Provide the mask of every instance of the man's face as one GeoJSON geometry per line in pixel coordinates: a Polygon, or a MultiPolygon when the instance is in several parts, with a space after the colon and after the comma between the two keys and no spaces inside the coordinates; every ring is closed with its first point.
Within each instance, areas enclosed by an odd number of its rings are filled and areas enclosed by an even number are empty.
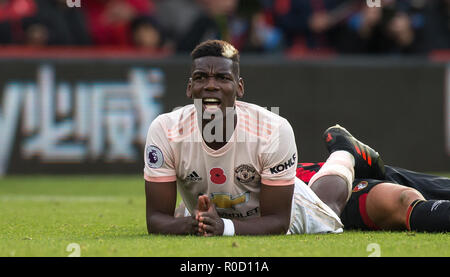
{"type": "Polygon", "coordinates": [[[219,108],[225,116],[226,108],[234,107],[236,97],[242,97],[244,92],[243,85],[243,80],[237,76],[237,73],[233,71],[233,61],[227,58],[211,56],[196,58],[193,62],[191,77],[188,84],[187,91],[187,95],[189,98],[202,100],[202,113],[207,109],[213,112],[219,108]]]}

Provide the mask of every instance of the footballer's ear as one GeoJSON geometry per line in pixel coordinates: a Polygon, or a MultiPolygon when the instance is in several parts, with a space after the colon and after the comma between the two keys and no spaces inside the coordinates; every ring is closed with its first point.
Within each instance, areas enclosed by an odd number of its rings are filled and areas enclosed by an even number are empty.
{"type": "Polygon", "coordinates": [[[188,98],[192,99],[192,90],[191,92],[192,84],[192,78],[189,78],[189,79],[186,90],[186,94],[188,98]]]}
{"type": "Polygon", "coordinates": [[[243,78],[239,77],[238,84],[237,97],[238,98],[242,98],[244,95],[244,82],[243,78]]]}

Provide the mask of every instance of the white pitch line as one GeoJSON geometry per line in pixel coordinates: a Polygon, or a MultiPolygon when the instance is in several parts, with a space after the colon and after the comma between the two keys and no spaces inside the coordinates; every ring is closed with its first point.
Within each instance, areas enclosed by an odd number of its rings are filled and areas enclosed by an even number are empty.
{"type": "Polygon", "coordinates": [[[43,202],[116,202],[127,201],[133,197],[126,197],[104,196],[75,196],[53,195],[0,195],[0,202],[22,201],[43,202]]]}

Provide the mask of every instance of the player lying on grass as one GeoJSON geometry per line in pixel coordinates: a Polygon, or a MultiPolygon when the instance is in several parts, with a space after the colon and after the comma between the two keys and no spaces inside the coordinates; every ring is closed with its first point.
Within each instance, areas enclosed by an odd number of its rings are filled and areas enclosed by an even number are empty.
{"type": "MultiPolygon", "coordinates": [[[[342,225],[336,215],[340,215],[347,228],[412,229],[422,231],[447,231],[449,223],[449,202],[430,199],[448,199],[448,179],[425,175],[389,167],[385,169],[377,153],[368,147],[359,143],[361,150],[353,146],[351,136],[345,131],[327,132],[326,138],[331,154],[327,161],[309,182],[312,190],[294,176],[293,167],[297,157],[294,137],[290,125],[284,120],[255,105],[235,101],[237,97],[242,97],[244,90],[243,81],[239,76],[239,57],[237,51],[225,42],[211,41],[198,46],[192,54],[193,60],[192,71],[187,90],[188,97],[202,100],[198,106],[189,105],[175,112],[163,115],[153,122],[148,135],[145,158],[146,164],[145,171],[147,206],[147,225],[150,233],[219,235],[226,234],[260,234],[295,233],[339,232],[342,225]],[[219,121],[224,128],[231,121],[232,130],[217,140],[216,133],[220,135],[220,128],[210,128],[210,134],[215,133],[212,140],[206,131],[218,110],[225,114],[219,121]],[[177,218],[173,216],[178,188],[191,216],[177,218]],[[353,182],[354,172],[355,166],[357,181],[353,182]],[[271,122],[266,127],[258,122],[271,122]],[[239,141],[239,137],[252,139],[239,141]]],[[[305,179],[305,174],[298,175],[305,179]]]]}
{"type": "Polygon", "coordinates": [[[355,177],[348,201],[342,201],[347,197],[340,195],[334,189],[336,185],[325,184],[320,191],[314,189],[321,178],[325,178],[328,173],[322,174],[321,167],[327,167],[322,163],[307,163],[299,164],[297,170],[297,177],[308,183],[312,183],[312,189],[316,191],[319,197],[339,214],[345,229],[380,230],[409,230],[435,232],[443,232],[450,231],[450,179],[448,178],[423,174],[392,166],[384,166],[379,154],[353,137],[348,131],[337,125],[326,130],[324,134],[325,143],[330,153],[343,150],[353,154],[355,160],[359,167],[355,167],[355,177]]]}
{"type": "MultiPolygon", "coordinates": [[[[158,116],[149,127],[145,149],[145,165],[144,172],[146,195],[146,215],[148,232],[166,234],[229,235],[262,235],[275,234],[341,232],[343,226],[337,214],[320,200],[308,186],[296,177],[297,149],[292,128],[287,120],[259,106],[235,100],[244,96],[244,83],[239,74],[239,53],[232,45],[223,41],[207,41],[197,46],[192,53],[191,75],[187,85],[186,95],[195,102],[175,111],[158,116]],[[188,211],[192,216],[175,217],[174,214],[178,190],[188,211]]],[[[336,190],[342,187],[345,193],[353,181],[353,164],[346,162],[354,157],[346,151],[336,151],[330,157],[322,171],[330,173],[320,181],[325,188],[336,184],[336,190]]]]}
{"type": "MultiPolygon", "coordinates": [[[[296,176],[306,183],[312,184],[311,188],[316,192],[323,202],[332,207],[335,212],[340,215],[345,230],[353,229],[366,230],[406,230],[434,232],[450,232],[450,178],[430,175],[390,166],[384,166],[383,162],[378,153],[352,136],[348,131],[337,125],[326,130],[324,137],[327,148],[331,154],[326,163],[298,163],[296,176]],[[337,159],[334,153],[339,151],[345,151],[352,154],[354,158],[346,161],[347,156],[342,156],[342,161],[356,164],[355,169],[356,178],[346,194],[343,183],[322,182],[340,173],[333,172],[340,169],[333,160],[337,159]],[[335,168],[330,170],[330,165],[335,168]]],[[[202,210],[207,209],[210,204],[206,196],[202,196],[202,210]]],[[[209,217],[206,213],[200,211],[199,215],[200,222],[209,217]]]]}

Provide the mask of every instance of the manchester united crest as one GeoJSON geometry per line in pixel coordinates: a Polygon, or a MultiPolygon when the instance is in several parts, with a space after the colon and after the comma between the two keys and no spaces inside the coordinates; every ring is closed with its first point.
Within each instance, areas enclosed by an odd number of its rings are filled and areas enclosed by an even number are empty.
{"type": "Polygon", "coordinates": [[[237,183],[246,184],[252,182],[259,182],[260,180],[260,176],[256,169],[253,166],[245,164],[242,164],[235,168],[234,172],[235,182],[237,183]]]}

